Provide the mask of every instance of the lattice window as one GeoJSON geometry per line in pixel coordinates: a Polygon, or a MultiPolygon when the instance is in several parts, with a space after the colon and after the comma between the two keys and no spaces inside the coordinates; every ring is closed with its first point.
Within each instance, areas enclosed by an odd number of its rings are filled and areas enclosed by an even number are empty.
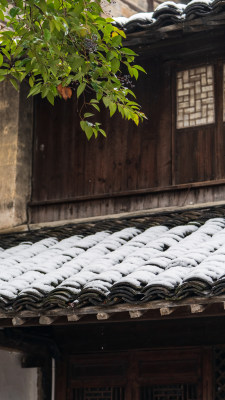
{"type": "Polygon", "coordinates": [[[147,387],[145,387],[141,388],[141,400],[197,400],[197,385],[195,384],[175,384],[173,385],[154,385],[147,387]]]}
{"type": "Polygon", "coordinates": [[[213,66],[205,66],[177,72],[177,129],[193,127],[193,126],[204,125],[214,123],[215,119],[214,90],[213,66]]]}
{"type": "Polygon", "coordinates": [[[73,391],[73,395],[72,399],[75,400],[124,400],[124,389],[120,387],[101,387],[95,388],[97,387],[91,388],[74,388],[73,391]]]}
{"type": "Polygon", "coordinates": [[[216,347],[214,350],[214,370],[215,376],[214,375],[215,382],[215,386],[214,384],[215,390],[215,400],[221,400],[225,399],[225,347],[216,347]]]}

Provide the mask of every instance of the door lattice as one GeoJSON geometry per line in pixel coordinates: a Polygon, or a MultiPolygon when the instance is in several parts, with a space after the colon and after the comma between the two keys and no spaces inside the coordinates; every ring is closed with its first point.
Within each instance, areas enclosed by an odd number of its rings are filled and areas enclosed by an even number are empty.
{"type": "Polygon", "coordinates": [[[141,400],[197,400],[197,385],[195,384],[175,384],[173,385],[153,385],[149,387],[145,387],[141,388],[141,400]]]}
{"type": "Polygon", "coordinates": [[[124,400],[124,389],[119,387],[101,387],[97,388],[95,387],[93,388],[74,388],[73,391],[73,395],[72,399],[75,400],[124,400]]]}
{"type": "Polygon", "coordinates": [[[225,399],[225,347],[216,347],[214,350],[214,369],[215,377],[214,375],[215,383],[215,400],[221,400],[225,399]]]}

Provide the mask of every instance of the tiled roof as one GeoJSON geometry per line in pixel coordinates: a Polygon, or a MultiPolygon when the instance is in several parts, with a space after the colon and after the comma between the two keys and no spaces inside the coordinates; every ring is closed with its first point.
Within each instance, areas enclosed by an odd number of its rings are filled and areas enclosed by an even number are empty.
{"type": "Polygon", "coordinates": [[[225,11],[225,0],[193,0],[186,5],[184,4],[178,4],[171,1],[163,2],[156,8],[154,12],[135,14],[128,18],[122,17],[115,18],[117,26],[121,28],[128,33],[145,30],[156,30],[163,27],[187,24],[196,19],[204,19],[204,17],[215,18],[221,13],[225,11]]]}
{"type": "Polygon", "coordinates": [[[210,297],[225,294],[225,208],[214,208],[183,213],[163,214],[129,219],[105,221],[86,225],[78,225],[14,235],[21,243],[11,247],[13,236],[2,235],[0,254],[0,308],[6,311],[35,310],[44,310],[67,307],[71,304],[74,308],[93,305],[113,305],[119,303],[128,303],[141,304],[158,299],[177,301],[188,296],[210,297]]]}

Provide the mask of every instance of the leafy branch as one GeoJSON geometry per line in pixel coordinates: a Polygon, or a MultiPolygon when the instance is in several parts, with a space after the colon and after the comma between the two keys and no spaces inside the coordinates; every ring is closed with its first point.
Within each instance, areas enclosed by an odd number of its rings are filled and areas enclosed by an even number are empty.
{"type": "Polygon", "coordinates": [[[101,17],[102,10],[100,0],[17,0],[13,1],[0,0],[0,18],[4,23],[4,28],[0,33],[0,82],[8,79],[17,90],[24,79],[28,80],[30,87],[29,97],[40,94],[42,98],[46,98],[53,106],[56,97],[60,96],[65,100],[75,95],[84,98],[84,93],[88,91],[91,95],[91,99],[88,103],[84,102],[80,112],[80,124],[88,139],[99,134],[106,135],[99,122],[95,122],[95,114],[100,111],[101,103],[108,109],[111,117],[117,110],[124,119],[133,120],[136,125],[146,117],[141,111],[140,105],[136,102],[134,93],[124,79],[121,71],[127,70],[132,79],[138,79],[140,71],[145,72],[141,66],[134,64],[136,54],[130,49],[123,47],[122,41],[127,36],[115,26],[112,19],[101,17]]]}

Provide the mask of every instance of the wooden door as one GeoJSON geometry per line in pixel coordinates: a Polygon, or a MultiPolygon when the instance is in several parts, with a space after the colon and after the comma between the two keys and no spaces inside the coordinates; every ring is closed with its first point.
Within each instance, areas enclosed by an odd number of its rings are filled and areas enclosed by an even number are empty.
{"type": "Polygon", "coordinates": [[[118,354],[79,356],[70,356],[67,360],[67,370],[66,385],[58,376],[57,383],[59,388],[57,400],[212,400],[211,349],[205,349],[187,348],[185,349],[159,350],[140,352],[126,352],[118,354]],[[64,394],[60,390],[63,386],[66,388],[64,394]]]}

